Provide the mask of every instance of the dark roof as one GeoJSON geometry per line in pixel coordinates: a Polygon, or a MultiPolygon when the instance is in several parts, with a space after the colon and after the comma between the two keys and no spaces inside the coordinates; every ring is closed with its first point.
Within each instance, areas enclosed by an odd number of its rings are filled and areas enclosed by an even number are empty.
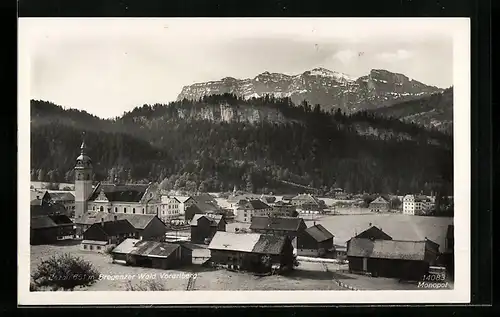
{"type": "Polygon", "coordinates": [[[153,214],[133,214],[117,213],[99,212],[95,214],[84,214],[82,218],[75,219],[75,223],[84,224],[91,224],[102,221],[102,217],[106,221],[113,221],[115,215],[117,218],[117,220],[127,220],[131,223],[134,228],[139,229],[145,229],[154,218],[158,218],[153,214]]]}
{"type": "Polygon", "coordinates": [[[115,253],[129,254],[150,257],[159,257],[163,258],[167,257],[171,254],[177,249],[183,247],[181,244],[151,241],[132,239],[129,238],[125,240],[115,248],[114,248],[112,252],[115,253]]]}
{"type": "Polygon", "coordinates": [[[50,194],[49,192],[50,198],[51,200],[56,201],[73,201],[75,200],[75,196],[71,193],[67,192],[51,192],[50,194]]]}
{"type": "Polygon", "coordinates": [[[278,255],[282,251],[286,241],[286,237],[282,236],[270,235],[266,235],[262,234],[257,242],[252,249],[252,253],[267,254],[278,255]]]}
{"type": "Polygon", "coordinates": [[[363,238],[374,237],[375,239],[379,239],[392,240],[392,237],[386,233],[381,229],[375,226],[371,226],[371,227],[360,233],[355,236],[355,238],[363,238]]]}
{"type": "Polygon", "coordinates": [[[254,210],[259,210],[272,208],[270,206],[260,200],[249,200],[251,201],[247,201],[244,205],[245,207],[250,208],[254,210]]]}
{"type": "Polygon", "coordinates": [[[280,230],[293,231],[297,231],[301,223],[303,223],[303,219],[294,217],[273,217],[257,216],[252,217],[252,222],[250,228],[252,230],[259,229],[280,230]]]}
{"type": "Polygon", "coordinates": [[[135,202],[139,202],[143,197],[150,185],[144,184],[127,184],[123,185],[111,184],[101,184],[101,183],[97,185],[89,199],[91,201],[97,200],[102,190],[108,201],[135,202]]]}
{"type": "Polygon", "coordinates": [[[449,238],[454,238],[454,225],[448,225],[446,237],[449,238]]]}
{"type": "Polygon", "coordinates": [[[425,259],[426,241],[411,241],[389,240],[375,240],[354,238],[350,240],[349,250],[348,250],[347,256],[374,258],[390,259],[413,260],[421,261],[425,259]]]}
{"type": "Polygon", "coordinates": [[[42,215],[40,216],[32,216],[31,219],[30,227],[33,229],[37,229],[55,227],[62,225],[68,225],[72,224],[72,222],[67,216],[63,215],[42,215]]]}
{"type": "Polygon", "coordinates": [[[199,202],[195,201],[197,202],[191,206],[196,206],[201,212],[206,213],[204,212],[209,212],[216,211],[220,209],[218,206],[213,203],[207,202],[199,202]]]}
{"type": "Polygon", "coordinates": [[[320,224],[318,224],[313,226],[306,229],[305,231],[318,242],[321,242],[330,239],[334,237],[329,231],[320,224]]]}
{"type": "Polygon", "coordinates": [[[96,226],[98,227],[105,233],[109,236],[115,236],[121,234],[133,232],[135,231],[135,229],[129,221],[124,219],[125,220],[107,221],[103,222],[95,223],[91,226],[96,226]]]}

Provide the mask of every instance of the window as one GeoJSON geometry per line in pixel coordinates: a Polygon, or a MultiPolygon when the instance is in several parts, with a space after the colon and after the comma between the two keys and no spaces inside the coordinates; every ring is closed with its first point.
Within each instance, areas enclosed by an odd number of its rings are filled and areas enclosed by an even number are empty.
{"type": "Polygon", "coordinates": [[[133,214],[135,214],[135,208],[133,208],[133,214]]]}
{"type": "Polygon", "coordinates": [[[97,250],[101,250],[101,247],[99,246],[96,247],[97,250]]]}
{"type": "Polygon", "coordinates": [[[84,245],[84,249],[87,249],[87,245],[85,243],[84,245]]]}
{"type": "Polygon", "coordinates": [[[142,213],[144,214],[145,213],[145,209],[143,207],[142,209],[142,213]]]}
{"type": "Polygon", "coordinates": [[[157,206],[156,211],[158,214],[159,209],[157,206]]]}
{"type": "Polygon", "coordinates": [[[127,212],[127,208],[125,206],[124,208],[124,213],[126,213],[127,212]]]}
{"type": "Polygon", "coordinates": [[[102,205],[99,210],[102,212],[104,211],[104,209],[102,205]]]}
{"type": "Polygon", "coordinates": [[[115,209],[115,213],[118,212],[118,208],[116,206],[115,209]]]}
{"type": "Polygon", "coordinates": [[[91,244],[89,247],[90,250],[93,250],[93,246],[91,244]]]}

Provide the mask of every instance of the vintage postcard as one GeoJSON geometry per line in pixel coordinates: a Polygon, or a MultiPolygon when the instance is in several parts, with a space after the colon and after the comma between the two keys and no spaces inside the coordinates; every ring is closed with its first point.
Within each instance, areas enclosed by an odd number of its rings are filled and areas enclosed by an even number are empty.
{"type": "Polygon", "coordinates": [[[175,304],[237,304],[466,303],[470,301],[470,27],[469,19],[405,19],[367,18],[317,19],[35,19],[19,18],[19,92],[18,301],[20,305],[175,304]]]}

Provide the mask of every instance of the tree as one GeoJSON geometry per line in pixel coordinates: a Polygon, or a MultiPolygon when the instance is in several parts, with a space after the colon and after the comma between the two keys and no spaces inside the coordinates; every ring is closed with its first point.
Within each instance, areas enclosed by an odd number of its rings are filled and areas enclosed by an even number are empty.
{"type": "Polygon", "coordinates": [[[393,209],[399,209],[402,203],[400,199],[397,197],[396,197],[390,200],[390,208],[393,209]]]}
{"type": "Polygon", "coordinates": [[[39,169],[38,172],[38,181],[45,181],[46,175],[45,170],[43,169],[39,169]]]}
{"type": "Polygon", "coordinates": [[[72,290],[78,286],[87,286],[95,282],[99,278],[99,273],[90,262],[84,261],[82,258],[74,256],[68,253],[65,253],[61,255],[55,255],[41,262],[32,276],[33,282],[36,287],[48,287],[54,290],[62,289],[65,290],[72,290]]]}

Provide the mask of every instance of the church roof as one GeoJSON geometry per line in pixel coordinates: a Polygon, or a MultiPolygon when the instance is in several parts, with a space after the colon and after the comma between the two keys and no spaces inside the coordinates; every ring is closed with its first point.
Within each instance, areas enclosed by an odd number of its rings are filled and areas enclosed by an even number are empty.
{"type": "Polygon", "coordinates": [[[111,202],[115,201],[126,202],[140,202],[150,185],[146,184],[127,184],[123,185],[111,184],[105,184],[99,183],[92,194],[89,199],[90,201],[94,201],[100,196],[101,192],[103,192],[107,200],[111,202]]]}

